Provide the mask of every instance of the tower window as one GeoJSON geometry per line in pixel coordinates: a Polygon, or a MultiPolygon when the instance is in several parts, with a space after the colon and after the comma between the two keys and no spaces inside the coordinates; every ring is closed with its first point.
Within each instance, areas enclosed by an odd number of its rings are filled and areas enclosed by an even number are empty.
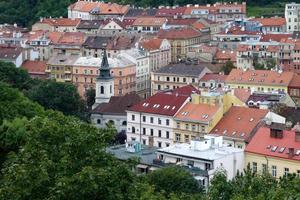
{"type": "Polygon", "coordinates": [[[100,93],[103,94],[104,94],[104,86],[101,86],[100,89],[100,93]]]}

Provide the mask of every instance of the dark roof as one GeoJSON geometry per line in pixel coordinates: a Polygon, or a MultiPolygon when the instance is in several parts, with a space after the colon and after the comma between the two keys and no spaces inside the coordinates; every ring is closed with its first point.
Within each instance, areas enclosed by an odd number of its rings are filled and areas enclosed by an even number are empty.
{"type": "Polygon", "coordinates": [[[97,29],[102,25],[103,21],[104,20],[81,20],[77,27],[77,29],[97,29]]]}
{"type": "Polygon", "coordinates": [[[198,65],[181,63],[179,64],[170,64],[157,70],[156,73],[169,74],[174,74],[191,76],[198,77],[206,67],[207,66],[202,65],[198,65]]]}
{"type": "Polygon", "coordinates": [[[137,104],[128,109],[130,111],[148,113],[161,115],[170,116],[174,116],[177,112],[179,110],[189,97],[187,96],[178,95],[163,93],[158,93],[137,104]]]}
{"type": "Polygon", "coordinates": [[[281,97],[285,94],[280,94],[264,93],[254,93],[250,95],[247,101],[247,103],[250,101],[256,102],[260,101],[261,102],[267,101],[272,102],[279,102],[281,97]]]}
{"type": "Polygon", "coordinates": [[[131,93],[123,96],[115,96],[111,97],[109,102],[107,103],[103,103],[97,106],[92,112],[92,113],[97,114],[117,114],[126,115],[126,113],[125,111],[130,107],[140,102],[142,99],[140,96],[135,93],[131,93]]]}
{"type": "Polygon", "coordinates": [[[112,39],[109,37],[93,36],[88,36],[83,45],[84,47],[89,48],[95,49],[99,49],[103,48],[104,44],[106,44],[112,39]]]}
{"type": "Polygon", "coordinates": [[[157,9],[142,9],[134,8],[130,8],[127,13],[126,12],[125,18],[128,17],[134,17],[149,16],[155,16],[155,15],[157,11],[157,9]]]}
{"type": "Polygon", "coordinates": [[[0,59],[16,59],[22,52],[22,48],[20,47],[14,47],[4,46],[0,46],[0,59]]]}
{"type": "Polygon", "coordinates": [[[286,121],[290,121],[294,124],[295,124],[300,121],[300,108],[287,107],[283,107],[277,110],[280,111],[276,113],[286,118],[286,121]]]}

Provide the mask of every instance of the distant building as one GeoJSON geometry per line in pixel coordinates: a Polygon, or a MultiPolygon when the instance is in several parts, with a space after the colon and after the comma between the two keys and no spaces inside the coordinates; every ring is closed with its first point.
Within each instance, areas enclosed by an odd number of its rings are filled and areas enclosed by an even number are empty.
{"type": "Polygon", "coordinates": [[[129,93],[131,94],[126,94],[123,96],[112,96],[109,101],[110,102],[105,103],[101,103],[92,110],[91,115],[91,120],[94,125],[98,128],[105,128],[108,123],[112,125],[116,128],[118,132],[125,131],[126,131],[127,125],[127,119],[126,110],[132,106],[138,103],[142,100],[138,95],[134,93],[129,93]]]}
{"type": "Polygon", "coordinates": [[[127,141],[138,141],[142,144],[151,146],[162,147],[166,147],[173,144],[174,138],[174,134],[173,130],[174,124],[174,115],[188,102],[190,98],[189,96],[171,93],[158,93],[131,107],[127,111],[127,141]]]}
{"type": "Polygon", "coordinates": [[[279,178],[293,173],[300,176],[300,134],[299,129],[287,130],[283,127],[275,124],[272,124],[266,127],[261,127],[256,133],[250,142],[247,146],[245,150],[245,165],[250,165],[253,172],[258,174],[269,173],[275,178],[279,178]]]}
{"type": "Polygon", "coordinates": [[[286,32],[286,19],[282,17],[276,17],[266,18],[260,17],[262,18],[254,18],[250,20],[253,21],[259,22],[259,23],[261,26],[261,30],[264,34],[273,33],[282,33],[286,32]]]}
{"type": "Polygon", "coordinates": [[[298,108],[300,105],[300,75],[296,74],[294,74],[294,75],[291,82],[290,83],[288,87],[288,93],[294,101],[298,108]]]}
{"type": "Polygon", "coordinates": [[[207,187],[212,179],[216,171],[221,170],[225,170],[227,175],[227,179],[230,180],[236,176],[238,172],[242,172],[244,168],[244,150],[236,148],[224,146],[222,137],[208,136],[204,136],[204,139],[198,140],[192,140],[190,144],[177,144],[167,147],[160,149],[158,149],[157,153],[158,159],[157,163],[161,162],[163,164],[173,164],[185,166],[191,168],[201,170],[199,171],[203,172],[193,178],[197,179],[200,182],[202,186],[207,187]]]}
{"type": "Polygon", "coordinates": [[[68,7],[68,18],[74,19],[79,18],[85,20],[95,20],[99,19],[116,18],[124,16],[129,9],[129,6],[125,6],[114,3],[108,2],[109,3],[95,1],[85,0],[83,1],[78,1],[72,4],[68,7]]]}
{"type": "Polygon", "coordinates": [[[148,32],[152,33],[153,32],[157,32],[161,29],[164,28],[167,22],[167,20],[166,18],[148,17],[140,17],[142,18],[138,18],[132,23],[131,28],[133,31],[144,32],[148,32]]]}
{"type": "Polygon", "coordinates": [[[159,69],[158,70],[151,73],[151,94],[154,94],[160,91],[161,91],[178,88],[186,85],[191,84],[198,89],[199,85],[199,80],[207,73],[212,72],[204,65],[198,65],[181,63],[179,64],[170,64],[159,69]]]}
{"type": "Polygon", "coordinates": [[[85,56],[100,57],[103,53],[103,49],[106,44],[111,40],[111,37],[93,36],[88,36],[85,41],[82,45],[81,50],[82,48],[82,55],[85,56]]]}
{"type": "Polygon", "coordinates": [[[46,71],[47,66],[46,62],[40,61],[33,61],[27,60],[22,64],[21,68],[25,69],[27,71],[31,78],[46,79],[47,77],[45,70],[46,71]]]}
{"type": "Polygon", "coordinates": [[[300,18],[299,14],[300,8],[300,4],[296,3],[289,3],[285,5],[285,17],[286,21],[287,31],[291,33],[294,32],[300,31],[300,24],[299,20],[300,18]]]}
{"type": "Polygon", "coordinates": [[[76,28],[78,32],[82,32],[88,34],[97,34],[103,22],[103,20],[80,20],[80,22],[77,26],[76,28]]]}
{"type": "Polygon", "coordinates": [[[80,19],[76,19],[60,18],[41,18],[40,21],[39,21],[32,25],[32,30],[35,31],[42,30],[54,32],[77,32],[77,30],[76,28],[80,22],[80,19]]]}
{"type": "Polygon", "coordinates": [[[0,46],[0,60],[3,61],[7,62],[11,62],[17,66],[15,67],[20,67],[25,59],[23,55],[23,48],[15,46],[11,46],[3,45],[4,46],[0,46]]]}
{"type": "Polygon", "coordinates": [[[216,73],[206,73],[204,76],[199,79],[199,84],[200,88],[223,88],[225,84],[225,81],[227,77],[227,75],[216,73]]]}

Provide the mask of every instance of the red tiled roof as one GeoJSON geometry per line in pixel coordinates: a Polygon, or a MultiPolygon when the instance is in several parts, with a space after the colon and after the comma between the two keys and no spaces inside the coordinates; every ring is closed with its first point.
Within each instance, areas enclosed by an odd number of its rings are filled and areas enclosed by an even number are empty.
{"type": "Polygon", "coordinates": [[[237,58],[236,53],[236,51],[224,49],[225,50],[218,49],[215,55],[215,58],[217,61],[222,60],[229,60],[233,62],[236,62],[237,58]]]}
{"type": "Polygon", "coordinates": [[[191,28],[183,28],[181,29],[171,29],[165,30],[161,29],[158,33],[158,37],[160,38],[171,39],[182,39],[193,38],[201,36],[201,33],[191,28]]]}
{"type": "Polygon", "coordinates": [[[269,111],[260,109],[241,107],[234,106],[229,109],[229,110],[212,130],[209,134],[215,134],[226,137],[231,138],[238,138],[244,140],[248,140],[251,135],[252,132],[262,119],[266,116],[269,111]]]}
{"type": "Polygon", "coordinates": [[[189,26],[199,20],[200,19],[192,18],[185,18],[175,19],[171,18],[173,19],[168,19],[168,20],[167,24],[170,25],[182,25],[189,26]]]}
{"type": "Polygon", "coordinates": [[[74,45],[82,45],[84,42],[85,37],[84,33],[80,32],[64,32],[62,36],[61,36],[57,42],[57,44],[61,44],[74,45]]]}
{"type": "Polygon", "coordinates": [[[173,8],[173,7],[170,8],[164,7],[160,8],[159,7],[158,11],[157,11],[155,16],[160,17],[172,17],[172,19],[175,15],[179,16],[183,15],[186,8],[184,7],[177,7],[173,8]]]}
{"type": "Polygon", "coordinates": [[[290,81],[289,87],[298,88],[300,88],[300,75],[295,73],[293,77],[291,83],[290,81]]]}
{"type": "Polygon", "coordinates": [[[246,103],[251,94],[251,91],[247,89],[236,88],[235,90],[234,88],[234,96],[235,96],[243,102],[246,103]]]}
{"type": "Polygon", "coordinates": [[[93,9],[97,9],[99,10],[99,14],[124,14],[128,11],[129,7],[130,6],[125,6],[114,3],[95,2],[91,1],[78,1],[73,4],[69,6],[69,8],[75,11],[87,12],[91,12],[93,9]]]}
{"type": "Polygon", "coordinates": [[[187,101],[189,97],[185,96],[170,94],[162,93],[158,93],[135,105],[128,109],[128,110],[136,112],[140,112],[147,113],[162,115],[170,116],[174,116],[183,104],[187,101]]]}
{"type": "Polygon", "coordinates": [[[175,89],[170,91],[170,90],[164,93],[168,93],[176,95],[185,96],[191,96],[193,94],[200,94],[200,91],[192,85],[188,85],[178,88],[175,89]]]}
{"type": "Polygon", "coordinates": [[[133,22],[132,26],[162,26],[166,21],[167,23],[167,19],[165,18],[149,17],[140,17],[142,18],[138,18],[133,22]]]}
{"type": "Polygon", "coordinates": [[[192,25],[192,27],[198,30],[200,30],[206,27],[205,26],[203,23],[199,22],[194,22],[192,25]]]}
{"type": "Polygon", "coordinates": [[[264,26],[283,26],[287,23],[286,22],[285,18],[281,17],[274,17],[270,18],[257,18],[251,19],[251,21],[255,21],[260,23],[264,26]]]}
{"type": "Polygon", "coordinates": [[[181,109],[179,111],[176,115],[175,118],[180,120],[187,121],[206,122],[208,122],[212,120],[215,114],[216,114],[220,107],[212,105],[204,104],[194,104],[189,102],[181,109]]]}
{"type": "Polygon", "coordinates": [[[240,26],[234,26],[230,28],[226,31],[224,31],[217,34],[228,35],[262,35],[263,33],[259,31],[250,31],[242,30],[242,27],[240,26]]]}
{"type": "Polygon", "coordinates": [[[260,40],[262,42],[266,42],[273,41],[280,42],[282,38],[290,38],[294,35],[290,34],[265,34],[267,35],[263,35],[260,40]]]}
{"type": "Polygon", "coordinates": [[[163,40],[164,39],[154,38],[152,39],[146,40],[141,42],[140,45],[145,49],[149,51],[154,50],[160,49],[161,44],[163,40]]]}
{"type": "Polygon", "coordinates": [[[28,60],[24,62],[21,67],[22,68],[27,70],[29,74],[45,74],[46,66],[47,66],[46,62],[40,61],[32,61],[28,60]]]}
{"type": "Polygon", "coordinates": [[[77,18],[78,19],[62,18],[46,18],[36,23],[43,23],[48,24],[52,26],[76,26],[80,23],[81,19],[77,18]]]}
{"type": "Polygon", "coordinates": [[[269,156],[278,158],[287,159],[300,161],[300,155],[294,155],[293,157],[289,157],[289,148],[294,148],[294,152],[300,151],[300,141],[296,141],[295,138],[295,133],[294,131],[290,131],[284,130],[283,133],[283,138],[275,138],[270,136],[270,128],[266,127],[261,127],[256,133],[253,137],[250,142],[247,146],[245,150],[245,152],[263,155],[265,156],[269,156]],[[279,151],[281,150],[282,152],[279,151]]]}
{"type": "Polygon", "coordinates": [[[248,84],[270,85],[288,86],[291,81],[293,77],[294,72],[287,72],[285,71],[281,73],[275,71],[265,70],[250,70],[244,71],[240,69],[233,69],[227,77],[225,82],[229,83],[248,84]]]}
{"type": "Polygon", "coordinates": [[[206,81],[214,80],[220,82],[225,82],[226,76],[227,78],[227,75],[216,73],[207,73],[199,80],[201,81],[208,82],[206,81]]]}

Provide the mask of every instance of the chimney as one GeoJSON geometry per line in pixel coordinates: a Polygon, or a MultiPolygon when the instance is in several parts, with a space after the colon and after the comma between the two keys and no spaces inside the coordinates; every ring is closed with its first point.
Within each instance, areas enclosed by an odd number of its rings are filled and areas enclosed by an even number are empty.
{"type": "Polygon", "coordinates": [[[294,148],[288,148],[288,157],[291,158],[294,156],[294,148]]]}

